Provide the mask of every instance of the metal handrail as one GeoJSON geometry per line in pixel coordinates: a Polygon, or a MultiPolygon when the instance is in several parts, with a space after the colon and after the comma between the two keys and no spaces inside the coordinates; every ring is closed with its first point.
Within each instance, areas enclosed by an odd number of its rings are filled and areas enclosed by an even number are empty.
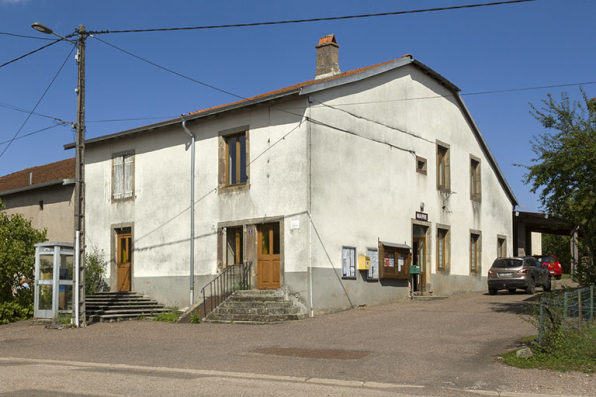
{"type": "Polygon", "coordinates": [[[251,290],[251,272],[252,262],[246,262],[232,265],[226,268],[216,277],[210,282],[202,288],[201,292],[203,299],[202,305],[203,309],[203,319],[214,310],[237,290],[251,290]],[[209,312],[206,311],[209,305],[209,312]]]}

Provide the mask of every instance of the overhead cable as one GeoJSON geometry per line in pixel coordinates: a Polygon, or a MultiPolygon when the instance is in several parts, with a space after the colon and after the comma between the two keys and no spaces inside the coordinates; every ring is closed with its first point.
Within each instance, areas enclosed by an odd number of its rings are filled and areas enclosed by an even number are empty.
{"type": "Polygon", "coordinates": [[[90,36],[107,45],[124,53],[156,67],[178,76],[201,85],[232,96],[242,99],[246,99],[246,98],[208,84],[182,74],[160,65],[148,60],[141,57],[105,41],[94,36],[90,36]]]}
{"type": "Polygon", "coordinates": [[[50,43],[35,50],[21,56],[5,63],[0,65],[0,69],[1,68],[17,61],[35,53],[40,51],[53,45],[60,41],[62,41],[62,39],[57,39],[50,43]]]}
{"type": "Polygon", "coordinates": [[[17,34],[5,32],[0,32],[0,35],[4,35],[22,38],[26,38],[33,39],[50,41],[55,39],[50,38],[40,37],[24,35],[17,34]]]}
{"type": "Polygon", "coordinates": [[[13,140],[17,140],[21,139],[40,133],[57,127],[60,126],[68,125],[68,123],[57,123],[55,124],[36,131],[25,134],[11,140],[3,141],[5,142],[0,142],[0,145],[3,145],[12,142],[13,140]]]}
{"type": "Polygon", "coordinates": [[[36,104],[20,127],[4,149],[0,154],[0,158],[2,157],[11,145],[12,143],[17,137],[25,125],[31,117],[53,84],[64,67],[66,63],[74,51],[75,47],[73,47],[67,56],[57,72],[53,78],[44,92],[39,99],[36,104]]]}
{"type": "Polygon", "coordinates": [[[373,123],[393,130],[402,133],[409,135],[418,139],[420,139],[430,143],[437,143],[434,141],[432,141],[421,136],[386,124],[370,119],[345,110],[341,109],[335,107],[321,102],[315,99],[315,101],[323,106],[345,113],[353,117],[373,123]]]}
{"type": "Polygon", "coordinates": [[[521,3],[532,2],[537,0],[512,0],[506,1],[466,5],[421,9],[368,14],[363,14],[343,16],[326,17],[306,19],[260,22],[235,24],[213,25],[189,27],[162,28],[148,29],[109,30],[101,31],[90,31],[90,33],[97,34],[128,33],[158,32],[173,31],[198,30],[212,29],[235,28],[287,24],[293,24],[340,20],[367,18],[389,16],[422,13],[474,8],[521,3]]]}

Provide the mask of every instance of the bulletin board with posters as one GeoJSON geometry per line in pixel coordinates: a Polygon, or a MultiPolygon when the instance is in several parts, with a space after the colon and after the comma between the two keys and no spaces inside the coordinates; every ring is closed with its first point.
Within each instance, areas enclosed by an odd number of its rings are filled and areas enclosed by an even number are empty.
{"type": "Polygon", "coordinates": [[[409,279],[409,267],[411,260],[411,247],[405,244],[401,244],[379,241],[379,279],[409,279]]]}

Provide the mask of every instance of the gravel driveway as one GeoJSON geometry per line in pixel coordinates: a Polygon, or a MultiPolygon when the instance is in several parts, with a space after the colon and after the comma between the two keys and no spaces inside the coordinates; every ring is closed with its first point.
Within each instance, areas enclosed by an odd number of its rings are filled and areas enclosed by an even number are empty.
{"type": "MultiPolygon", "coordinates": [[[[419,385],[431,389],[446,389],[527,393],[542,395],[554,394],[596,396],[596,375],[588,374],[515,369],[502,364],[495,356],[516,346],[519,338],[536,333],[536,329],[524,319],[525,308],[532,303],[534,298],[523,293],[511,294],[502,291],[494,296],[483,293],[469,293],[434,301],[410,301],[383,306],[364,308],[287,323],[261,326],[232,324],[175,324],[146,321],[95,324],[83,329],[52,330],[27,322],[0,326],[0,357],[37,358],[141,366],[241,372],[249,373],[419,385]]],[[[4,365],[0,360],[0,375],[4,365]]]]}

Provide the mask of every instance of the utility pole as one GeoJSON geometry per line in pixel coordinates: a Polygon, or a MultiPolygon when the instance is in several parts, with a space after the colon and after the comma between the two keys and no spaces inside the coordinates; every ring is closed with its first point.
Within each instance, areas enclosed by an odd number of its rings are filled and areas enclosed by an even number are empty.
{"type": "Polygon", "coordinates": [[[76,138],[75,147],[76,151],[75,188],[74,228],[75,232],[75,284],[73,300],[73,310],[77,327],[86,326],[85,293],[85,175],[84,169],[85,163],[85,41],[89,34],[84,25],[79,25],[77,43],[54,32],[48,27],[36,21],[31,27],[41,33],[54,35],[77,46],[76,60],[78,65],[77,104],[76,138]]]}
{"type": "Polygon", "coordinates": [[[85,287],[85,181],[85,77],[85,40],[87,35],[84,25],[80,25],[78,32],[77,56],[78,70],[77,101],[76,143],[76,153],[75,157],[76,167],[75,178],[76,182],[75,187],[75,236],[79,235],[79,241],[78,250],[75,254],[78,258],[79,268],[75,270],[79,272],[79,286],[77,284],[79,300],[79,323],[77,326],[85,326],[86,322],[85,287]]]}

